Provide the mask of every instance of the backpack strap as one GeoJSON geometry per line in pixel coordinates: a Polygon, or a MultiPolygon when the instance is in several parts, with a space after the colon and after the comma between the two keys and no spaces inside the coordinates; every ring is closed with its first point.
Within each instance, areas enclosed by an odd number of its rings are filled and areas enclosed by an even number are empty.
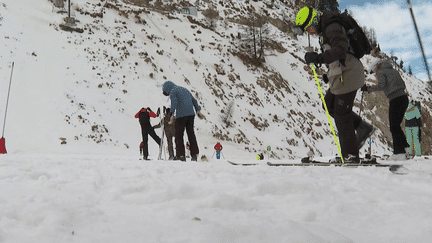
{"type": "MultiPolygon", "coordinates": [[[[340,15],[341,14],[337,14],[336,16],[329,21],[320,27],[322,28],[322,33],[324,33],[326,28],[330,25],[334,23],[337,23],[341,25],[344,29],[347,36],[348,42],[348,48],[347,53],[352,54],[354,57],[355,55],[353,48],[350,43],[349,38],[347,31],[348,31],[347,29],[348,27],[344,25],[340,15]]],[[[321,50],[324,52],[323,46],[324,42],[324,38],[321,38],[320,41],[321,46],[321,50]]],[[[342,65],[345,66],[345,59],[340,59],[342,60],[339,60],[342,65]]]]}

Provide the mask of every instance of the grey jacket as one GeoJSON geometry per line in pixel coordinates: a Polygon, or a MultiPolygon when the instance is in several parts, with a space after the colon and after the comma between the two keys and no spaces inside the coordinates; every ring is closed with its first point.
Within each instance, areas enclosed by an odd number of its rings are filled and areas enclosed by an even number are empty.
{"type": "Polygon", "coordinates": [[[399,73],[395,70],[390,62],[383,62],[380,67],[377,71],[376,75],[377,75],[378,84],[374,86],[368,88],[368,92],[380,91],[384,91],[385,94],[390,101],[396,98],[407,94],[405,91],[406,86],[404,82],[399,73]]]}

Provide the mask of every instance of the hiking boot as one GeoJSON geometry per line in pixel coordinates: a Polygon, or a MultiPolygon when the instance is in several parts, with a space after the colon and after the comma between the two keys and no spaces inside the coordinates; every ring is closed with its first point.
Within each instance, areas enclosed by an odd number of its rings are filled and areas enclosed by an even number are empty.
{"type": "Polygon", "coordinates": [[[197,155],[192,155],[191,157],[191,161],[193,161],[197,162],[197,155]]]}
{"type": "Polygon", "coordinates": [[[176,160],[174,161],[179,160],[183,162],[186,162],[186,160],[185,156],[177,156],[173,159],[176,160]]]}
{"type": "Polygon", "coordinates": [[[375,127],[372,125],[364,121],[362,121],[359,126],[356,130],[357,138],[359,145],[359,149],[361,149],[365,143],[368,138],[375,132],[375,127]]]}

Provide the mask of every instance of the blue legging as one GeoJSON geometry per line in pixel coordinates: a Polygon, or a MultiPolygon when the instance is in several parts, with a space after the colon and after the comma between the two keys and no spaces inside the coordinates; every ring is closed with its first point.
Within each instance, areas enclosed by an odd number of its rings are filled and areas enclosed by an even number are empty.
{"type": "Polygon", "coordinates": [[[221,151],[220,150],[216,150],[216,158],[219,159],[220,159],[221,151]]]}
{"type": "Polygon", "coordinates": [[[409,151],[410,154],[418,156],[421,156],[421,144],[419,138],[419,127],[407,127],[405,128],[407,139],[407,141],[410,146],[409,151]]]}

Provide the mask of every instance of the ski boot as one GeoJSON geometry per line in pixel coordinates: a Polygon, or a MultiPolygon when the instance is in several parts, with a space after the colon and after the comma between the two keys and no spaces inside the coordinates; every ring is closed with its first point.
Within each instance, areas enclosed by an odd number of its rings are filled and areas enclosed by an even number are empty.
{"type": "Polygon", "coordinates": [[[356,130],[357,138],[359,145],[359,149],[362,148],[366,141],[375,131],[375,127],[372,125],[364,121],[362,121],[356,130]]]}
{"type": "Polygon", "coordinates": [[[186,160],[185,156],[176,156],[174,159],[174,161],[181,160],[179,161],[186,162],[186,160]]]}
{"type": "MultiPolygon", "coordinates": [[[[345,155],[343,161],[345,163],[360,163],[360,159],[359,156],[355,155],[348,154],[345,158],[345,155]]],[[[342,163],[342,161],[341,157],[336,157],[333,159],[329,160],[330,163],[342,163]]]]}

